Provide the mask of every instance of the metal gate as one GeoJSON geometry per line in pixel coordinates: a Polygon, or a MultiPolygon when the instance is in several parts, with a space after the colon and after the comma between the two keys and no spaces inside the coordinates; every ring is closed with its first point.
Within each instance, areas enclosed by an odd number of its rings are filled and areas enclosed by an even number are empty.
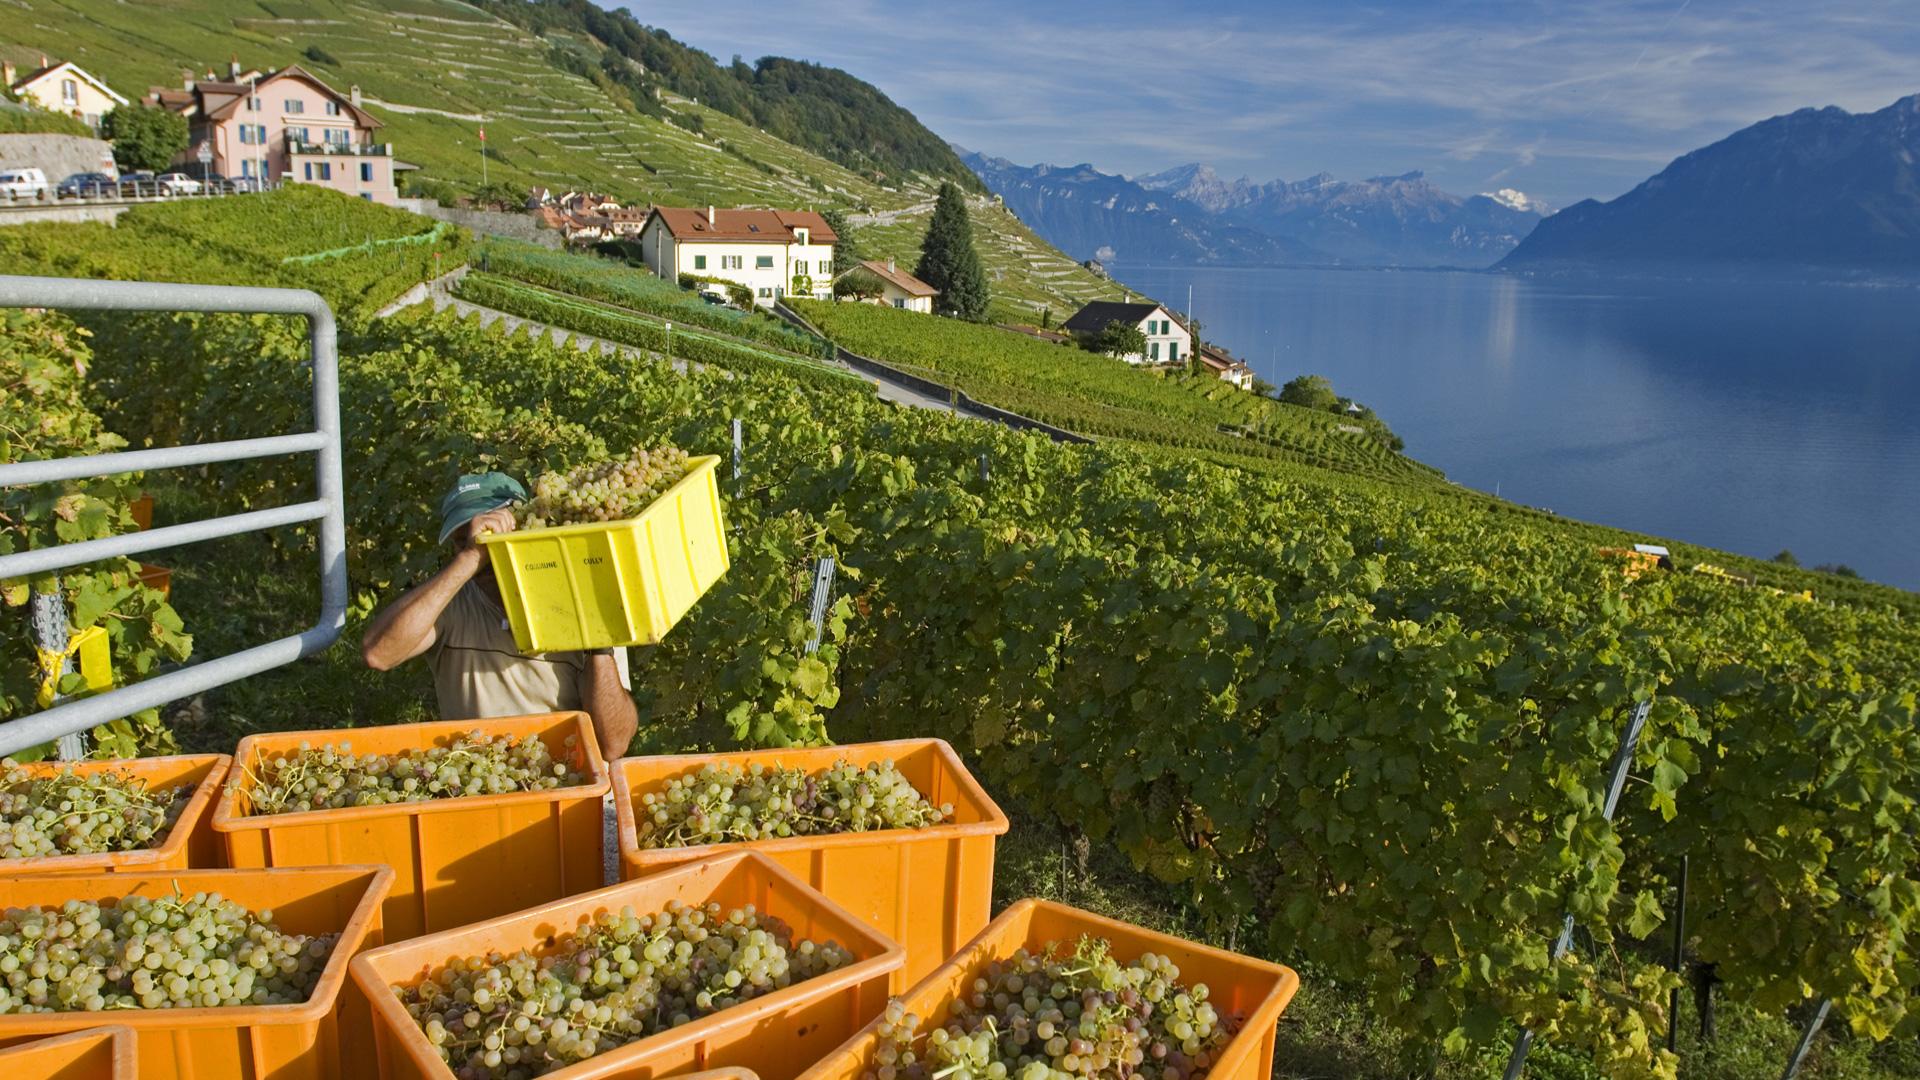
{"type": "Polygon", "coordinates": [[[304,316],[308,320],[314,430],[269,437],[0,465],[0,488],[305,453],[314,455],[315,496],[312,501],[0,556],[0,580],[17,579],[124,556],[282,526],[317,521],[321,611],[315,625],[300,633],[95,695],[76,698],[31,715],[0,723],[0,756],[80,733],[106,722],[190,696],[309,656],[333,644],[343,629],[348,596],[335,324],[332,312],[318,295],[306,290],[0,276],[0,307],[138,311],[218,312],[304,316]]]}

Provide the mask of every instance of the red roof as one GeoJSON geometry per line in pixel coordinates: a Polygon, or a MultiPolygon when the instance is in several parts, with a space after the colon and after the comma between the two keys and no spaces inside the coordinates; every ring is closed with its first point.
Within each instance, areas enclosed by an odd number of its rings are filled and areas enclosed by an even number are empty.
{"type": "Polygon", "coordinates": [[[886,262],[875,260],[864,260],[859,266],[869,272],[912,296],[934,296],[938,294],[938,290],[910,274],[892,267],[886,262]]]}
{"type": "Polygon", "coordinates": [[[737,209],[714,209],[712,222],[708,222],[708,211],[690,208],[655,207],[652,213],[658,216],[670,234],[679,239],[697,239],[703,241],[791,242],[795,238],[794,229],[807,228],[811,243],[837,243],[838,237],[820,214],[810,211],[737,209]]]}

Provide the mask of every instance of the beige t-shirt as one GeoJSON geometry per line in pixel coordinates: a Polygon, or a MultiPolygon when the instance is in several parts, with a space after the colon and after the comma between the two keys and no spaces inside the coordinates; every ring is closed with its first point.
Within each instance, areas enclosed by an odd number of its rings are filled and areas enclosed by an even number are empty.
{"type": "Polygon", "coordinates": [[[450,720],[526,715],[579,709],[581,704],[581,684],[588,658],[580,652],[558,652],[529,657],[519,652],[502,607],[476,582],[470,582],[461,588],[436,621],[436,640],[427,657],[434,679],[441,718],[450,720]]]}

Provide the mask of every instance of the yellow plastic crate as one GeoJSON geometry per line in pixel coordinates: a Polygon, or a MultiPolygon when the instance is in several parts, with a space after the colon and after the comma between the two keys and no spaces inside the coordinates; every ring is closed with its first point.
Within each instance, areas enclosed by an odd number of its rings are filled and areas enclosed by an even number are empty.
{"type": "Polygon", "coordinates": [[[578,524],[484,536],[480,541],[489,554],[517,646],[527,654],[656,643],[728,569],[729,561],[716,475],[718,456],[692,457],[687,475],[637,516],[620,522],[578,524]]]}

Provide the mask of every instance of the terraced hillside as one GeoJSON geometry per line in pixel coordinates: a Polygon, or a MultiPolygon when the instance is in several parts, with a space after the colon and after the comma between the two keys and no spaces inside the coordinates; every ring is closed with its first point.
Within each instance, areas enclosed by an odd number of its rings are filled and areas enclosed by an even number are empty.
{"type": "MultiPolygon", "coordinates": [[[[935,192],[927,181],[886,187],[717,111],[671,95],[663,99],[667,120],[636,112],[619,87],[569,73],[560,54],[597,58],[598,43],[560,32],[543,39],[455,0],[400,0],[380,5],[334,0],[158,0],[153,17],[137,17],[119,0],[35,0],[0,29],[0,53],[33,60],[42,52],[76,60],[134,99],[153,85],[177,85],[187,71],[223,70],[230,56],[261,69],[297,63],[343,90],[357,84],[405,161],[422,166],[424,174],[471,190],[482,176],[478,128],[487,127],[487,179],[518,184],[596,188],[636,202],[845,208],[850,212],[868,254],[913,262],[935,192]]],[[[977,199],[974,227],[1005,315],[1031,318],[1044,306],[1062,312],[1094,297],[1115,295],[1118,288],[1085,272],[1006,212],[977,199]]]]}

